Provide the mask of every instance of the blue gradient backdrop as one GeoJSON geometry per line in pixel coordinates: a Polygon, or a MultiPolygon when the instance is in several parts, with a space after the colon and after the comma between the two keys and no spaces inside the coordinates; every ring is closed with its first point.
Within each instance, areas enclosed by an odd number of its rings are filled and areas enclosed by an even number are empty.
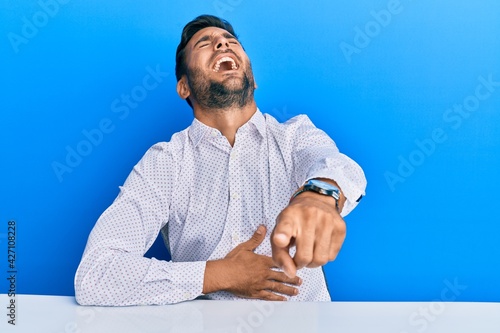
{"type": "MultiPolygon", "coordinates": [[[[324,267],[334,300],[436,300],[451,283],[460,284],[457,301],[500,301],[500,260],[498,202],[500,148],[500,6],[498,1],[455,1],[367,0],[351,2],[319,1],[130,1],[62,0],[14,1],[0,0],[0,142],[1,170],[0,178],[0,277],[7,273],[7,220],[17,221],[17,241],[18,293],[73,295],[73,277],[89,233],[98,217],[118,194],[118,188],[149,146],[159,141],[168,141],[173,133],[188,127],[193,117],[190,109],[175,93],[174,55],[183,25],[202,12],[220,15],[233,23],[251,59],[259,88],[255,95],[260,109],[282,120],[304,112],[336,141],[340,149],[363,166],[368,180],[367,196],[347,219],[348,236],[338,259],[324,267]]],[[[169,257],[159,241],[148,254],[160,258],[169,257]]],[[[0,293],[7,293],[7,279],[0,278],[0,293]]]]}

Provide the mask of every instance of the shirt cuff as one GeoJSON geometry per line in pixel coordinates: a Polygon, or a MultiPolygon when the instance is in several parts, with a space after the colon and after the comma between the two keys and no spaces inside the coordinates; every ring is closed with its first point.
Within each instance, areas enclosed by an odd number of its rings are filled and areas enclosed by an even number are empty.
{"type": "Polygon", "coordinates": [[[308,175],[306,181],[311,180],[309,179],[323,178],[332,180],[336,182],[346,198],[341,214],[342,217],[347,216],[357,205],[360,200],[365,194],[366,181],[363,176],[363,181],[354,182],[344,175],[342,171],[333,170],[329,169],[322,169],[308,175]]]}
{"type": "MultiPolygon", "coordinates": [[[[194,299],[203,294],[204,277],[206,265],[206,261],[188,262],[171,262],[160,261],[153,258],[153,265],[159,265],[159,269],[163,272],[162,280],[166,280],[168,287],[164,290],[167,294],[165,298],[168,299],[168,303],[175,303],[194,299]]],[[[154,280],[158,280],[157,276],[152,279],[154,280]]],[[[152,266],[152,270],[156,271],[152,266]]]]}

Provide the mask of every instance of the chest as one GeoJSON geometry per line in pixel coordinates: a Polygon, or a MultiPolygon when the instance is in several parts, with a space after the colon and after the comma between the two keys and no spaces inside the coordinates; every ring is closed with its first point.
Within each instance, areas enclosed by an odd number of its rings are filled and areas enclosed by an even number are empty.
{"type": "Polygon", "coordinates": [[[230,248],[251,236],[259,224],[264,224],[272,231],[276,217],[287,204],[294,189],[291,164],[278,149],[264,145],[260,145],[250,149],[214,150],[207,152],[187,152],[179,163],[170,209],[170,218],[167,225],[168,237],[173,259],[176,253],[181,257],[191,252],[193,257],[208,259],[207,255],[212,253],[218,244],[225,243],[230,248]]]}

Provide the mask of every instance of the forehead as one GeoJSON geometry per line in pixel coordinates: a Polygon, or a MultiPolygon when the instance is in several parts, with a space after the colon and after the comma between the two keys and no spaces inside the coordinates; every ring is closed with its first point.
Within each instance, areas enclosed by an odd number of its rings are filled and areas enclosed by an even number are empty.
{"type": "Polygon", "coordinates": [[[200,30],[194,34],[190,40],[187,45],[190,49],[191,48],[202,38],[210,37],[212,38],[221,36],[226,35],[234,36],[224,29],[216,27],[208,27],[200,30]]]}

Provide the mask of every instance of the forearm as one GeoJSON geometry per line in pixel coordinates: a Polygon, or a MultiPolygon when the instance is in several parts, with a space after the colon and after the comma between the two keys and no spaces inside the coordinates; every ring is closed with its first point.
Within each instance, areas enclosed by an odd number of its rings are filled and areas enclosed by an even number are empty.
{"type": "Polygon", "coordinates": [[[308,119],[304,119],[302,124],[297,132],[296,142],[294,148],[293,158],[295,179],[297,186],[301,186],[305,181],[312,179],[333,180],[341,190],[344,197],[339,202],[342,206],[341,215],[345,217],[356,205],[360,198],[364,195],[366,186],[366,179],[362,169],[355,161],[340,152],[331,138],[322,131],[316,128],[308,119]]]}
{"type": "Polygon", "coordinates": [[[78,269],[75,279],[75,293],[78,304],[85,305],[118,306],[174,303],[194,299],[202,293],[205,262],[193,262],[177,263],[145,258],[139,255],[109,249],[93,251],[85,255],[78,269]]]}

